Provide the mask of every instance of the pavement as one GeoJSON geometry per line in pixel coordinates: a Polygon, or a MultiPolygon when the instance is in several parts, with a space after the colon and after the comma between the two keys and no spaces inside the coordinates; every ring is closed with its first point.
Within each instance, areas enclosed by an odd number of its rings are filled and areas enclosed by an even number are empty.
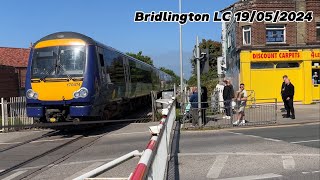
{"type": "Polygon", "coordinates": [[[320,103],[314,103],[316,104],[304,105],[300,104],[296,104],[294,105],[296,117],[297,118],[293,120],[289,118],[283,118],[283,114],[284,116],[286,113],[286,112],[283,105],[278,106],[277,115],[277,124],[281,125],[284,124],[308,123],[313,122],[320,122],[320,103]]]}
{"type": "MultiPolygon", "coordinates": [[[[103,134],[104,135],[92,144],[72,154],[67,158],[55,165],[53,165],[33,175],[31,179],[39,180],[46,179],[60,180],[63,179],[72,179],[102,165],[130,152],[136,150],[142,152],[145,148],[150,138],[150,134],[147,126],[158,125],[156,121],[155,123],[134,123],[123,126],[118,126],[113,128],[103,127],[97,132],[90,135],[84,138],[81,143],[84,141],[90,142],[91,139],[103,134]]],[[[8,150],[6,148],[29,140],[51,132],[50,130],[45,130],[43,131],[25,131],[0,134],[0,172],[32,158],[40,154],[56,147],[71,140],[76,138],[78,135],[59,134],[37,140],[37,141],[30,143],[8,150]]],[[[20,179],[54,160],[73,150],[78,148],[80,143],[75,142],[57,151],[50,153],[45,156],[25,164],[0,177],[0,179],[8,180],[15,179],[20,179]]],[[[136,157],[98,176],[100,177],[128,177],[134,170],[140,158],[141,157],[136,157]]]]}
{"type": "Polygon", "coordinates": [[[174,171],[169,171],[168,179],[181,179],[186,180],[199,179],[231,179],[235,180],[266,179],[320,179],[320,123],[296,125],[279,127],[275,127],[240,129],[197,131],[181,131],[178,138],[174,140],[178,150],[176,155],[170,163],[175,165],[174,171]]]}

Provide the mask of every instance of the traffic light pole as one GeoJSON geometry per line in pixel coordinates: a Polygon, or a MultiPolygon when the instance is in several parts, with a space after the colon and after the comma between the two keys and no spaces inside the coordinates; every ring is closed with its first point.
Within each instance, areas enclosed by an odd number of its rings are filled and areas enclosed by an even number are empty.
{"type": "Polygon", "coordinates": [[[198,37],[197,35],[196,46],[196,54],[197,58],[196,56],[197,62],[197,81],[198,97],[198,123],[199,127],[202,127],[202,119],[201,102],[201,90],[200,73],[200,55],[199,42],[198,37]]]}

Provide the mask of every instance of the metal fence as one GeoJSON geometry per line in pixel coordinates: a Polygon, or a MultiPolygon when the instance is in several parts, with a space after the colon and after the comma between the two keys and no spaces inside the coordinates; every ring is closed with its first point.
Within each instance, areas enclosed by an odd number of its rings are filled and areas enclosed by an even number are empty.
{"type": "Polygon", "coordinates": [[[33,124],[33,118],[27,117],[26,112],[26,98],[24,97],[12,97],[7,100],[3,98],[1,98],[0,106],[1,110],[0,119],[1,120],[0,127],[0,131],[4,132],[7,131],[17,130],[19,128],[15,127],[11,127],[9,126],[24,125],[29,125],[33,124]]]}
{"type": "MultiPolygon", "coordinates": [[[[234,101],[214,101],[202,103],[201,107],[206,107],[201,109],[202,115],[202,125],[205,127],[211,127],[218,128],[238,126],[263,125],[261,124],[272,124],[276,123],[277,119],[277,113],[276,115],[277,107],[277,99],[269,99],[267,100],[273,102],[271,103],[257,104],[256,101],[263,101],[268,99],[266,99],[251,99],[247,100],[245,105],[240,102],[234,101]],[[244,114],[243,118],[239,118],[239,115],[243,112],[244,114]],[[231,112],[228,115],[228,109],[231,112]]],[[[182,126],[184,128],[189,128],[198,127],[198,117],[199,109],[197,108],[197,104],[193,104],[195,108],[192,108],[192,104],[190,102],[189,105],[185,107],[185,112],[181,120],[182,126]]]]}

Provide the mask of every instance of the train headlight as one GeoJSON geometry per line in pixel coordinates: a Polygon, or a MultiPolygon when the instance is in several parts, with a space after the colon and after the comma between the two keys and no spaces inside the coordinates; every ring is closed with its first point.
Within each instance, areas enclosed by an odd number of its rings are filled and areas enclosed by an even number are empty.
{"type": "Polygon", "coordinates": [[[37,99],[38,98],[38,94],[31,89],[29,89],[26,94],[27,98],[30,99],[37,99]]]}
{"type": "Polygon", "coordinates": [[[88,95],[88,90],[85,88],[81,88],[79,92],[81,97],[84,98],[88,95]]]}
{"type": "Polygon", "coordinates": [[[81,89],[75,92],[74,91],[74,95],[73,93],[74,98],[81,98],[79,97],[84,98],[88,96],[88,90],[85,88],[81,88],[81,89]]]}
{"type": "Polygon", "coordinates": [[[80,97],[80,93],[77,91],[75,92],[74,93],[74,98],[79,98],[80,97]]]}

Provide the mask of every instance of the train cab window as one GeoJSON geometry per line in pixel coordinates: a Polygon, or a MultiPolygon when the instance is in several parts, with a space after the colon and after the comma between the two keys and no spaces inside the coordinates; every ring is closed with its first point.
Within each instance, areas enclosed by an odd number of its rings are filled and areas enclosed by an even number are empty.
{"type": "Polygon", "coordinates": [[[280,62],[282,63],[277,63],[276,68],[298,68],[300,66],[298,62],[283,62],[285,63],[280,62]]]}

